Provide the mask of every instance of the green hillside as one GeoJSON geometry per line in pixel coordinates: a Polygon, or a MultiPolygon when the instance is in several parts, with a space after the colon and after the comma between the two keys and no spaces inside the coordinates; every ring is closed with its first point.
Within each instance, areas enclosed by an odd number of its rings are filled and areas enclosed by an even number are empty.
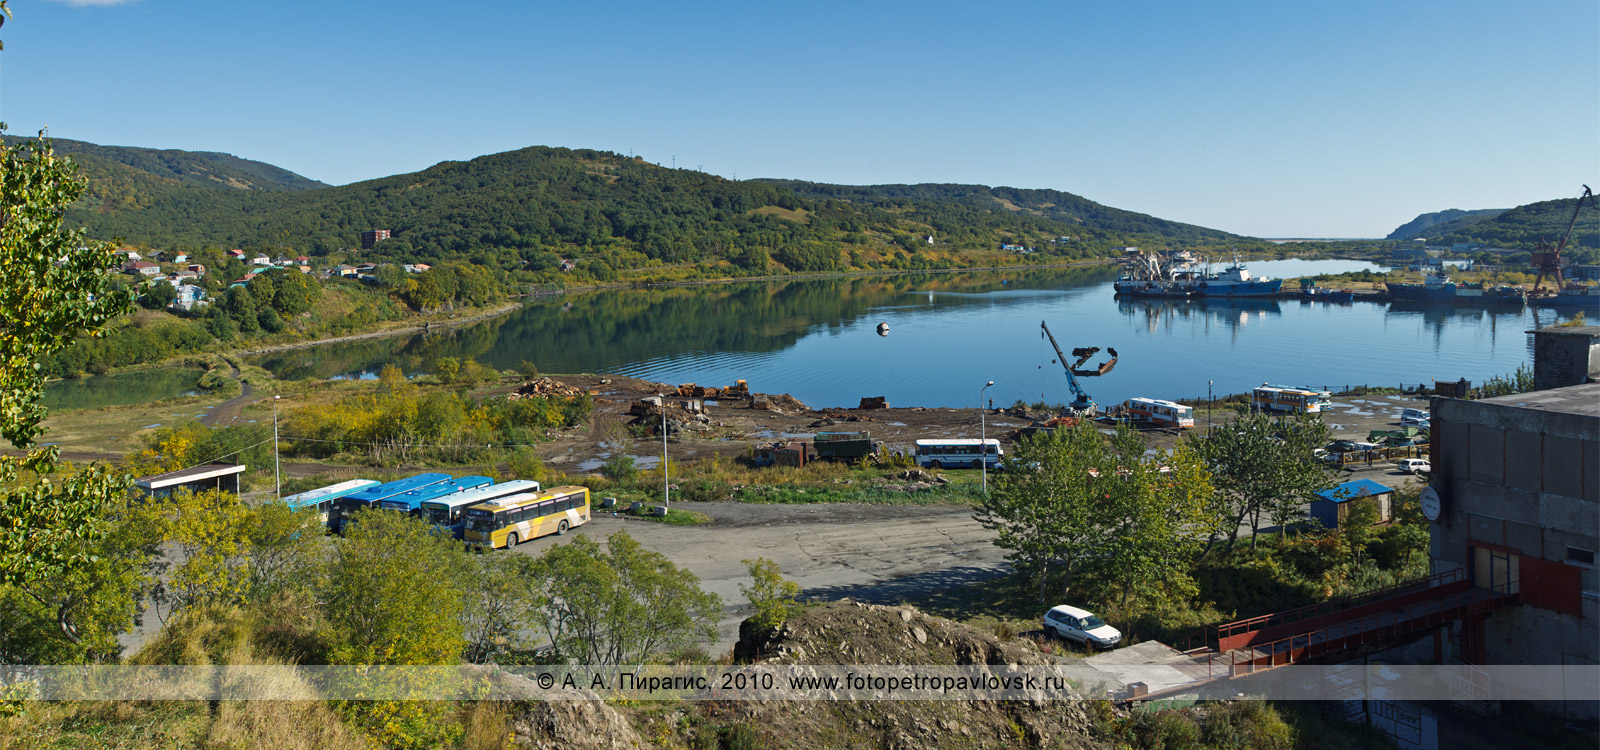
{"type": "MultiPolygon", "coordinates": [[[[325,183],[309,179],[276,166],[223,153],[99,145],[75,140],[51,138],[57,152],[72,157],[84,167],[86,175],[92,178],[103,172],[115,173],[114,164],[129,168],[134,172],[193,186],[226,190],[269,191],[299,191],[328,187],[325,183]]],[[[31,139],[15,136],[4,136],[9,143],[31,139]]]]}
{"type": "Polygon", "coordinates": [[[281,179],[279,189],[221,190],[186,167],[105,146],[77,150],[92,189],[71,215],[95,236],[163,247],[228,247],[289,249],[322,256],[357,244],[360,231],[386,227],[394,235],[363,258],[430,261],[452,258],[539,272],[570,258],[617,270],[658,266],[717,268],[733,274],[866,268],[946,267],[972,261],[971,253],[993,252],[1001,242],[1038,247],[1043,255],[1074,258],[1103,256],[1121,245],[1253,244],[1246,238],[1106,207],[1064,192],[971,186],[880,186],[863,188],[768,181],[733,181],[691,170],[670,169],[610,152],[533,147],[344,186],[297,190],[281,179]]]}
{"type": "MultiPolygon", "coordinates": [[[[1430,241],[1436,244],[1473,243],[1524,250],[1533,250],[1541,238],[1553,244],[1559,242],[1573,216],[1576,199],[1560,199],[1529,204],[1508,210],[1489,220],[1469,225],[1430,241]]],[[[1600,258],[1600,210],[1587,201],[1579,214],[1568,245],[1568,254],[1577,260],[1592,262],[1600,258]]]]}
{"type": "Polygon", "coordinates": [[[996,229],[1024,226],[1046,231],[1068,226],[1065,236],[1075,236],[1079,239],[1139,235],[1181,242],[1216,242],[1239,238],[1228,233],[1105,206],[1073,194],[1052,190],[953,184],[897,184],[853,186],[782,180],[763,180],[792,190],[801,197],[823,200],[839,200],[905,214],[928,223],[943,236],[958,237],[986,227],[996,229]]]}
{"type": "Polygon", "coordinates": [[[1471,225],[1493,219],[1508,209],[1482,209],[1472,210],[1448,209],[1443,211],[1422,214],[1391,232],[1386,238],[1392,240],[1408,240],[1424,236],[1438,236],[1460,231],[1471,225]]]}

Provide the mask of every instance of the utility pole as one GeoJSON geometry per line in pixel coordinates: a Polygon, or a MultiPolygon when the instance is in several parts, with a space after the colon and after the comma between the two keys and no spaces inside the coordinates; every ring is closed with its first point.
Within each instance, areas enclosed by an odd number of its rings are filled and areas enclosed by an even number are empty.
{"type": "Polygon", "coordinates": [[[278,414],[277,405],[278,399],[282,397],[274,394],[273,405],[273,431],[274,453],[275,491],[275,499],[281,499],[281,477],[279,453],[279,445],[278,414]]]}
{"type": "Polygon", "coordinates": [[[1208,392],[1207,415],[1207,432],[1208,436],[1212,428],[1212,405],[1214,400],[1212,394],[1214,381],[1208,380],[1208,392]]]}
{"type": "Polygon", "coordinates": [[[980,399],[979,403],[980,415],[980,455],[982,470],[982,486],[984,494],[987,495],[987,471],[988,457],[986,435],[986,415],[984,397],[986,389],[994,385],[994,381],[990,380],[980,391],[980,399]]]}

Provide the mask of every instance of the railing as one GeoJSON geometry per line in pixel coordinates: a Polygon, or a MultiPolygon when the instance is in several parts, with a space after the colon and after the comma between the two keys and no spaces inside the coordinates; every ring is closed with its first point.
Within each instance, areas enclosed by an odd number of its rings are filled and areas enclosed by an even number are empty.
{"type": "Polygon", "coordinates": [[[1210,631],[1214,640],[1230,637],[1327,614],[1332,614],[1401,594],[1424,590],[1467,580],[1467,568],[1461,567],[1422,578],[1403,582],[1333,600],[1217,625],[1210,631]]]}

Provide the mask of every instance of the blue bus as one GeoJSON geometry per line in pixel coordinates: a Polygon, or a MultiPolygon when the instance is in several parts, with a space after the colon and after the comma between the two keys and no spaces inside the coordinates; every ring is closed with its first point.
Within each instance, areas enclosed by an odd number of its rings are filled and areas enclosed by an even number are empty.
{"type": "Polygon", "coordinates": [[[412,515],[418,515],[424,501],[432,500],[468,490],[494,484],[490,477],[473,475],[459,478],[454,480],[431,485],[382,500],[378,503],[381,509],[406,512],[412,515]]]}
{"type": "Polygon", "coordinates": [[[322,523],[326,525],[336,500],[363,489],[377,485],[378,481],[365,479],[356,479],[281,498],[291,510],[299,510],[305,508],[315,508],[319,514],[322,523]]]}
{"type": "Polygon", "coordinates": [[[336,532],[341,532],[346,519],[360,508],[375,507],[380,501],[431,485],[449,481],[453,478],[446,473],[424,473],[403,479],[365,488],[335,500],[333,512],[330,516],[330,526],[336,532]]]}
{"type": "Polygon", "coordinates": [[[532,480],[515,480],[486,486],[424,501],[420,512],[424,519],[441,532],[448,529],[457,540],[463,538],[466,520],[464,511],[468,507],[515,494],[537,492],[541,489],[540,483],[532,480]]]}

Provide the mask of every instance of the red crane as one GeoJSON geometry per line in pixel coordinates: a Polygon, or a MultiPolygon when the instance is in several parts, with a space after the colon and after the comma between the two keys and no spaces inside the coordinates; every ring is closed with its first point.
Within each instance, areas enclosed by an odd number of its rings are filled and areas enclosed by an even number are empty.
{"type": "Polygon", "coordinates": [[[1563,236],[1553,251],[1549,251],[1547,242],[1541,238],[1534,253],[1530,259],[1530,264],[1537,272],[1536,280],[1529,296],[1538,296],[1541,291],[1540,287],[1545,274],[1550,272],[1557,292],[1561,289],[1564,283],[1561,265],[1561,253],[1568,242],[1585,199],[1595,206],[1595,199],[1589,186],[1583,184],[1583,191],[1575,204],[1574,212],[1563,236]]]}

